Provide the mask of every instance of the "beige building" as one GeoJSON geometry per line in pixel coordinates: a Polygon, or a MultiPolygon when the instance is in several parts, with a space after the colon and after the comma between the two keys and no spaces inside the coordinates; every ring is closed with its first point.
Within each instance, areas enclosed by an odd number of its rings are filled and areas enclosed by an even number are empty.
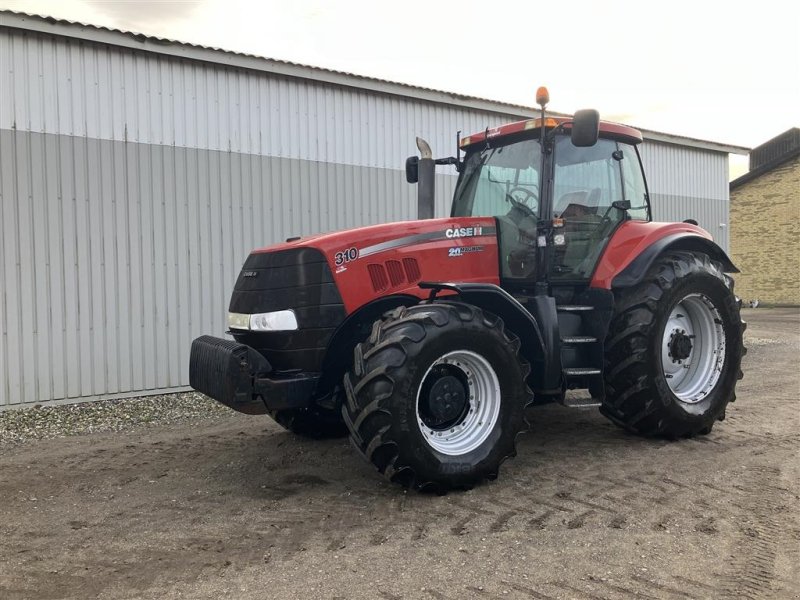
{"type": "Polygon", "coordinates": [[[793,128],[756,148],[750,153],[750,171],[730,184],[730,252],[732,260],[741,271],[736,277],[736,292],[746,303],[756,299],[762,304],[800,306],[800,128],[793,128]]]}

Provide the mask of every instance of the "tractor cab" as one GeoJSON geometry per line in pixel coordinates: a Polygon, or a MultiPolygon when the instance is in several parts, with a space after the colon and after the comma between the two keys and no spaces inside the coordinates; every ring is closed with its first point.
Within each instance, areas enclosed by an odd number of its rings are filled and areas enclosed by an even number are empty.
{"type": "Polygon", "coordinates": [[[523,121],[464,138],[460,147],[466,151],[452,205],[451,217],[493,217],[497,220],[502,287],[521,289],[540,281],[581,283],[590,279],[606,243],[619,225],[626,220],[650,221],[648,192],[637,147],[642,138],[637,130],[610,123],[599,123],[599,135],[591,145],[577,145],[571,135],[575,120],[548,118],[523,121]]]}

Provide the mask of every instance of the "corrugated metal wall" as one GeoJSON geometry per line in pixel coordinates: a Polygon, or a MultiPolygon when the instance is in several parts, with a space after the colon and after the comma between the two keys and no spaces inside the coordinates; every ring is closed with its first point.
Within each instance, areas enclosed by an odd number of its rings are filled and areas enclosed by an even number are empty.
{"type": "Polygon", "coordinates": [[[651,195],[653,219],[660,221],[681,221],[692,218],[705,228],[724,249],[728,250],[729,189],[728,154],[655,142],[646,142],[643,147],[641,153],[651,195]]]}
{"type": "MultiPolygon", "coordinates": [[[[63,399],[86,398],[180,388],[188,384],[187,359],[190,340],[201,333],[222,334],[229,292],[248,250],[295,235],[415,217],[415,189],[404,182],[404,157],[416,153],[414,135],[426,137],[439,155],[452,153],[456,131],[475,132],[519,117],[515,115],[485,112],[190,61],[0,27],[0,385],[0,407],[63,399]]],[[[727,157],[713,153],[686,154],[682,148],[658,143],[645,149],[653,193],[681,199],[727,199],[727,157]],[[724,189],[697,189],[688,175],[708,168],[725,174],[724,189]],[[670,166],[673,155],[687,175],[684,188],[669,179],[659,183],[657,173],[670,166]],[[696,168],[692,160],[709,161],[696,168]]],[[[444,174],[438,177],[437,214],[446,215],[455,177],[444,174]]]]}
{"type": "MultiPolygon", "coordinates": [[[[0,289],[4,290],[0,318],[0,406],[68,398],[92,397],[186,386],[189,341],[203,332],[223,335],[229,293],[248,250],[296,235],[415,217],[415,189],[403,180],[404,157],[415,152],[414,135],[426,137],[442,154],[454,149],[457,129],[477,130],[507,121],[513,116],[469,111],[298,80],[291,80],[76,41],[0,29],[0,211],[0,289]]],[[[443,215],[453,188],[453,176],[440,175],[437,207],[443,215]]]]}

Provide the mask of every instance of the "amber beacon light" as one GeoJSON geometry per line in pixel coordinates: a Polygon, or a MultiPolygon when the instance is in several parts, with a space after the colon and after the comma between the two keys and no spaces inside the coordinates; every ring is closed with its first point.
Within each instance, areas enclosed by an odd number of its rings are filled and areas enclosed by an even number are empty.
{"type": "Polygon", "coordinates": [[[549,92],[545,86],[542,86],[537,89],[536,94],[536,101],[539,106],[545,107],[549,102],[549,92]]]}

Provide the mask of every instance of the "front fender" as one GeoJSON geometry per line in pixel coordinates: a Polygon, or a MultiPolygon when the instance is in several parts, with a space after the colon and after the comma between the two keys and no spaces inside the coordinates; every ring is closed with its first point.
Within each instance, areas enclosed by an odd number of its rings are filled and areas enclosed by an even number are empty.
{"type": "Polygon", "coordinates": [[[497,285],[486,283],[456,283],[420,282],[420,288],[433,291],[433,295],[441,291],[456,293],[460,300],[478,307],[502,318],[506,327],[520,339],[522,356],[532,365],[531,382],[535,393],[553,393],[561,389],[560,340],[559,336],[555,300],[548,296],[536,296],[530,311],[506,291],[497,285]]]}
{"type": "Polygon", "coordinates": [[[323,395],[329,392],[340,383],[343,375],[352,366],[353,352],[356,345],[367,338],[375,321],[381,318],[384,313],[400,306],[412,306],[419,302],[420,298],[405,294],[396,294],[379,298],[362,306],[347,316],[333,334],[326,350],[321,369],[322,375],[318,388],[318,395],[323,395]]]}

